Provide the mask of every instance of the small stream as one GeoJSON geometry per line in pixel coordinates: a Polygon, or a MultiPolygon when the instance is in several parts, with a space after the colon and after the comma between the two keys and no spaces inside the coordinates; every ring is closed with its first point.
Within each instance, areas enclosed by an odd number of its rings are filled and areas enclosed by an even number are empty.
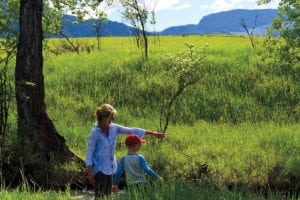
{"type": "MultiPolygon", "coordinates": [[[[85,190],[81,191],[72,191],[71,194],[71,199],[78,200],[94,200],[94,191],[92,190],[85,190]]],[[[124,191],[122,190],[120,190],[116,193],[112,193],[111,197],[118,196],[124,194],[124,191]]]]}
{"type": "Polygon", "coordinates": [[[94,200],[94,191],[92,190],[85,190],[81,191],[71,191],[71,195],[72,199],[85,200],[94,200]]]}

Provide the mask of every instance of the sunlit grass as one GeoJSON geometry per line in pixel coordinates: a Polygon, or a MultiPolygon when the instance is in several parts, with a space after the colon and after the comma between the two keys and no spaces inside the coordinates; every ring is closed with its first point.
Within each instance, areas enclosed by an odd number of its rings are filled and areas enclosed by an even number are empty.
{"type": "MultiPolygon", "coordinates": [[[[266,199],[265,194],[261,191],[254,192],[244,191],[238,191],[234,189],[231,191],[225,187],[221,186],[216,186],[215,184],[208,182],[200,187],[185,181],[172,179],[170,180],[166,180],[164,184],[160,185],[156,183],[146,184],[138,189],[137,188],[120,190],[119,192],[111,194],[113,196],[101,198],[107,200],[115,199],[116,200],[122,199],[125,200],[135,200],[146,199],[153,200],[151,199],[160,200],[171,200],[201,199],[205,200],[212,199],[224,199],[222,200],[237,199],[249,200],[256,199],[266,199]]],[[[0,200],[15,200],[19,199],[26,200],[64,200],[81,199],[90,200],[94,199],[93,197],[93,193],[89,191],[72,191],[68,188],[65,192],[55,191],[32,191],[23,189],[5,190],[0,190],[0,200]]],[[[278,193],[271,193],[267,195],[269,199],[279,200],[283,197],[278,193]]]]}
{"type": "MultiPolygon", "coordinates": [[[[214,36],[161,37],[159,42],[154,46],[150,46],[149,61],[141,60],[141,51],[134,46],[133,40],[126,37],[110,38],[102,38],[102,51],[63,54],[54,57],[50,56],[45,58],[46,101],[48,106],[49,113],[59,131],[66,139],[68,145],[81,158],[85,159],[86,140],[92,125],[95,123],[93,115],[95,108],[103,103],[112,103],[118,110],[116,122],[127,126],[140,127],[152,130],[159,130],[159,118],[160,106],[163,100],[159,87],[164,87],[163,66],[164,55],[168,53],[176,54],[181,51],[186,51],[184,42],[193,43],[196,49],[208,45],[206,63],[203,69],[206,74],[199,84],[189,90],[175,102],[171,123],[167,131],[168,135],[164,141],[158,144],[150,142],[142,152],[146,154],[151,163],[168,177],[185,176],[186,171],[192,169],[195,163],[208,163],[210,170],[211,176],[216,182],[249,183],[267,183],[267,172],[276,166],[286,162],[288,158],[295,157],[299,151],[299,125],[282,123],[280,125],[270,119],[284,120],[287,116],[283,108],[276,109],[257,103],[262,99],[275,104],[278,99],[281,104],[296,94],[297,88],[291,80],[281,77],[282,82],[294,90],[289,93],[279,90],[282,84],[278,83],[278,93],[270,94],[265,93],[268,79],[276,82],[277,77],[265,77],[256,65],[258,61],[257,56],[251,46],[247,37],[234,37],[223,35],[214,36]],[[286,97],[281,99],[271,96],[283,93],[286,97]]],[[[125,153],[124,146],[120,145],[117,152],[118,157],[125,153]]],[[[82,39],[83,41],[93,43],[95,39],[82,39]]],[[[118,144],[123,144],[121,136],[118,144]]],[[[270,86],[268,90],[272,91],[274,86],[270,86]]],[[[295,101],[300,97],[295,96],[295,101]]],[[[257,42],[262,40],[258,37],[257,42]]]]}
{"type": "Polygon", "coordinates": [[[55,191],[27,191],[23,189],[15,189],[13,190],[0,190],[0,199],[3,200],[68,200],[72,199],[70,194],[67,194],[55,191]]]}
{"type": "MultiPolygon", "coordinates": [[[[148,195],[156,199],[217,199],[262,199],[264,195],[249,193],[230,192],[222,186],[226,184],[268,185],[268,174],[275,166],[284,166],[286,173],[296,171],[300,158],[300,126],[298,122],[300,109],[299,104],[299,87],[291,78],[265,73],[247,37],[234,37],[223,35],[211,36],[163,37],[154,45],[150,38],[149,60],[143,60],[141,50],[136,48],[132,38],[125,37],[109,38],[101,38],[101,51],[82,52],[79,54],[67,52],[55,55],[46,51],[44,57],[44,68],[47,111],[57,130],[66,140],[67,146],[84,161],[88,135],[95,121],[93,114],[97,106],[108,102],[118,109],[115,122],[130,127],[138,127],[159,131],[159,116],[164,99],[162,91],[168,91],[167,80],[164,76],[164,55],[186,51],[185,42],[192,43],[198,49],[208,44],[207,55],[203,69],[204,76],[198,84],[188,89],[175,102],[166,138],[161,141],[148,137],[140,152],[146,157],[151,167],[165,178],[166,182],[162,187],[149,188],[145,193],[127,193],[114,198],[140,199],[148,195]],[[198,163],[209,165],[209,180],[218,185],[206,185],[202,188],[186,182],[187,177],[196,173],[198,163]]],[[[29,199],[31,193],[16,191],[10,192],[3,190],[0,194],[0,199],[29,199]]],[[[49,192],[33,194],[31,199],[68,199],[69,195],[49,192]]],[[[125,154],[124,135],[117,138],[117,159],[125,154]]],[[[73,39],[87,44],[95,44],[96,38],[73,39]]],[[[48,45],[52,48],[59,46],[59,39],[50,39],[48,45]]],[[[272,194],[275,200],[278,194],[272,194]]],[[[255,38],[260,43],[261,38],[255,38]]]]}

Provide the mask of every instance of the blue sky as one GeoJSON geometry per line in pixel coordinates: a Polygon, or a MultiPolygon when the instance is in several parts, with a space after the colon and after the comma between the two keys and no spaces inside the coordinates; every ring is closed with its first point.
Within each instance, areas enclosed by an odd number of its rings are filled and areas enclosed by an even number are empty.
{"type": "MultiPolygon", "coordinates": [[[[201,18],[206,15],[218,12],[225,11],[233,9],[258,9],[273,8],[277,8],[279,0],[274,0],[270,3],[259,7],[256,3],[257,0],[143,0],[149,11],[155,9],[156,13],[156,23],[155,27],[156,31],[160,31],[171,26],[183,25],[188,24],[198,24],[201,18]]],[[[107,12],[109,20],[123,22],[121,15],[121,12],[117,5],[111,7],[106,7],[104,10],[107,12]]],[[[153,26],[148,24],[147,29],[149,30],[153,30],[153,26]]]]}

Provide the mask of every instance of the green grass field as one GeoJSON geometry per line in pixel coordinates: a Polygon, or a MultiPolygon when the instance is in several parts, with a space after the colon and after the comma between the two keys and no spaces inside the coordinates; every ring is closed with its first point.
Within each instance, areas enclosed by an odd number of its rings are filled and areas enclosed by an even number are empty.
{"type": "MultiPolygon", "coordinates": [[[[84,159],[89,132],[95,121],[93,114],[96,107],[104,103],[111,103],[117,110],[116,123],[132,127],[139,127],[151,130],[159,130],[159,115],[169,97],[165,95],[172,92],[177,83],[165,73],[167,66],[165,58],[166,54],[178,55],[179,52],[189,52],[184,43],[194,44],[195,51],[207,45],[205,58],[201,70],[201,78],[199,82],[186,89],[175,102],[171,112],[170,124],[166,132],[168,136],[160,142],[149,137],[147,144],[143,146],[141,152],[147,159],[152,168],[164,177],[166,182],[162,187],[142,194],[128,193],[121,195],[120,199],[141,199],[147,195],[154,199],[185,199],[189,194],[191,199],[238,199],[264,199],[262,193],[251,193],[258,187],[270,192],[269,197],[280,200],[282,196],[269,188],[271,184],[292,184],[289,178],[295,176],[299,188],[300,170],[300,84],[296,77],[278,73],[277,68],[263,63],[258,56],[258,50],[253,50],[247,37],[238,36],[214,35],[215,36],[162,37],[154,43],[153,37],[150,39],[149,60],[142,59],[142,51],[136,47],[132,38],[123,37],[117,38],[101,38],[101,51],[95,50],[96,38],[72,39],[83,48],[80,54],[62,50],[60,40],[54,39],[46,41],[51,51],[46,50],[44,54],[44,69],[47,110],[59,133],[64,136],[69,147],[75,154],[84,159]],[[209,166],[209,176],[203,179],[197,176],[198,166],[205,163],[209,166]],[[195,185],[190,183],[190,177],[200,178],[195,185]],[[237,187],[238,191],[229,191],[225,186],[237,187]],[[276,169],[280,169],[279,173],[274,175],[276,169]]],[[[66,199],[71,198],[70,194],[62,194],[49,192],[45,193],[35,193],[34,199],[66,199]]],[[[11,193],[4,190],[0,194],[0,199],[23,199],[20,195],[24,195],[24,199],[29,199],[31,194],[15,192],[11,193]]],[[[117,158],[125,154],[124,136],[120,136],[118,139],[117,158]]],[[[256,38],[257,45],[262,45],[262,38],[256,38]]]]}

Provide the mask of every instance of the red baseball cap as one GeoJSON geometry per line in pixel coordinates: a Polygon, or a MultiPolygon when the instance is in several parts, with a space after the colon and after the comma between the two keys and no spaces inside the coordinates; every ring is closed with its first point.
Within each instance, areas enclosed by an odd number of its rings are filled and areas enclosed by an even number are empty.
{"type": "Polygon", "coordinates": [[[139,138],[137,135],[133,134],[129,134],[126,139],[125,142],[126,145],[128,146],[132,146],[136,144],[145,143],[146,143],[146,140],[139,138]]]}

